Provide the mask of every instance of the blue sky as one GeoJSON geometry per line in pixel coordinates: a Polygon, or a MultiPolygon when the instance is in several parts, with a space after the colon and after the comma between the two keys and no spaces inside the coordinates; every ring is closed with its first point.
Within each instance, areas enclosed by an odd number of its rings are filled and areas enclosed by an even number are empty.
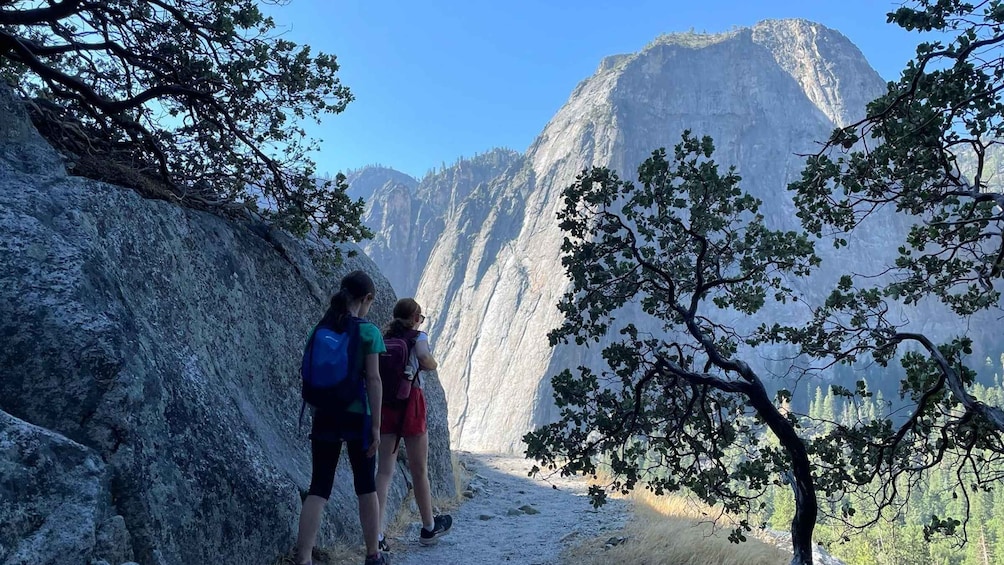
{"type": "Polygon", "coordinates": [[[336,172],[377,163],[420,177],[431,168],[499,146],[524,151],[581,80],[592,74],[603,56],[637,51],[659,34],[687,30],[717,32],[753,24],[762,19],[797,17],[816,21],[846,34],[886,80],[896,78],[921,38],[886,22],[885,14],[901,3],[884,0],[745,0],[621,0],[616,2],[595,0],[429,0],[425,2],[370,0],[296,0],[267,9],[289,39],[338,56],[341,79],[357,97],[342,114],[325,116],[320,126],[309,124],[307,132],[323,140],[321,152],[315,155],[319,172],[336,172]]]}

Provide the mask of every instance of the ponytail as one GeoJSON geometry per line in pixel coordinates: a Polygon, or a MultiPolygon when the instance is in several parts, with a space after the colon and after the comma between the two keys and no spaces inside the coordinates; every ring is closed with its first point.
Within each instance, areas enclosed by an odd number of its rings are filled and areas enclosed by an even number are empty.
{"type": "Polygon", "coordinates": [[[396,318],[394,318],[384,327],[383,332],[384,337],[398,337],[413,329],[411,320],[403,320],[396,318]]]}
{"type": "Polygon", "coordinates": [[[349,304],[355,300],[361,300],[369,294],[375,294],[375,286],[371,278],[364,271],[353,271],[344,277],[341,282],[339,291],[332,296],[329,307],[318,324],[329,328],[336,332],[341,333],[345,330],[346,319],[349,315],[349,304]]]}
{"type": "Polygon", "coordinates": [[[402,336],[408,332],[414,330],[414,317],[420,310],[420,306],[413,298],[404,298],[397,301],[393,310],[393,319],[384,327],[383,332],[384,337],[395,337],[402,336]]]}
{"type": "Polygon", "coordinates": [[[344,331],[344,327],[345,319],[349,312],[348,310],[349,294],[343,289],[332,296],[329,307],[323,317],[319,325],[325,326],[336,332],[340,333],[344,331]]]}

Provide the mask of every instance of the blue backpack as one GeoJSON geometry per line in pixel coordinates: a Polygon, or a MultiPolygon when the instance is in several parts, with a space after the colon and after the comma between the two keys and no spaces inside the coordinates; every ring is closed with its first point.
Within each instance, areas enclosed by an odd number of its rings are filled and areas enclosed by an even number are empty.
{"type": "Polygon", "coordinates": [[[364,397],[364,383],[361,372],[356,365],[356,358],[359,347],[359,326],[361,319],[349,316],[345,320],[345,333],[338,333],[327,327],[319,326],[314,329],[305,349],[301,366],[302,394],[304,405],[309,404],[315,408],[327,411],[344,411],[356,400],[364,397]]]}

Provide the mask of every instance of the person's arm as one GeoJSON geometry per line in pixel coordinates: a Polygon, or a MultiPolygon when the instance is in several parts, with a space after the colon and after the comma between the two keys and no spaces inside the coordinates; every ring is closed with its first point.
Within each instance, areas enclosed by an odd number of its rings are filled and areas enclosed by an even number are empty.
{"type": "Polygon", "coordinates": [[[415,352],[418,359],[420,368],[424,370],[436,370],[438,366],[438,363],[431,353],[428,338],[418,340],[415,345],[415,352]]]}
{"type": "Polygon", "coordinates": [[[376,455],[379,446],[380,436],[380,429],[382,401],[382,383],[379,371],[379,354],[366,354],[365,359],[366,383],[372,419],[372,442],[366,457],[371,457],[376,455]]]}

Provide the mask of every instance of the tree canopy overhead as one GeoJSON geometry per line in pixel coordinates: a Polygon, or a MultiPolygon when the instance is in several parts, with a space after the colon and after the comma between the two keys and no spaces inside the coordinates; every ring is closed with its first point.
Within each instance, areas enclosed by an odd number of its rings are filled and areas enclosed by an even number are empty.
{"type": "MultiPolygon", "coordinates": [[[[105,180],[120,180],[121,175],[107,173],[111,167],[127,168],[155,181],[158,189],[145,192],[190,206],[219,210],[253,209],[299,234],[315,226],[335,240],[359,239],[367,233],[359,224],[363,204],[348,199],[342,178],[334,183],[315,183],[315,166],[309,155],[318,143],[306,136],[300,121],[342,111],[353,96],[337,77],[336,57],[284,40],[276,31],[275,21],[262,13],[255,0],[8,0],[0,2],[0,73],[29,100],[33,117],[43,134],[69,155],[77,173],[105,180]]],[[[125,183],[141,189],[150,186],[146,182],[125,183]]]]}
{"type": "MultiPolygon", "coordinates": [[[[894,209],[912,225],[902,241],[893,243],[900,254],[882,283],[870,276],[848,275],[806,333],[791,335],[816,354],[827,353],[815,345],[828,344],[832,358],[850,360],[875,352],[879,359],[889,359],[904,342],[921,347],[938,366],[942,378],[919,392],[948,391],[969,417],[1004,434],[1004,410],[984,403],[967,392],[973,381],[964,367],[954,366],[929,336],[900,331],[887,315],[890,301],[914,306],[926,301],[941,301],[963,319],[983,310],[1000,310],[1001,289],[1004,285],[1004,193],[999,192],[1004,137],[1004,8],[1000,1],[919,0],[889,13],[889,20],[909,30],[938,31],[950,40],[921,43],[898,81],[889,84],[887,93],[870,104],[865,119],[835,131],[820,153],[809,157],[801,179],[791,186],[803,225],[814,235],[832,237],[836,246],[846,245],[846,234],[852,233],[879,209],[894,209]]],[[[958,351],[969,349],[965,335],[951,349],[958,351]]]]}
{"type": "Polygon", "coordinates": [[[1004,126],[1004,28],[1004,8],[999,1],[920,0],[889,13],[889,20],[910,31],[936,32],[947,40],[922,43],[898,80],[889,84],[887,93],[870,104],[865,119],[835,131],[822,152],[810,158],[801,181],[792,185],[805,227],[817,235],[851,232],[877,208],[889,206],[919,222],[900,247],[900,260],[895,266],[905,278],[890,288],[890,296],[912,304],[929,295],[939,298],[961,315],[1000,304],[1000,281],[1004,273],[1004,193],[991,187],[1001,185],[1004,126]]]}

